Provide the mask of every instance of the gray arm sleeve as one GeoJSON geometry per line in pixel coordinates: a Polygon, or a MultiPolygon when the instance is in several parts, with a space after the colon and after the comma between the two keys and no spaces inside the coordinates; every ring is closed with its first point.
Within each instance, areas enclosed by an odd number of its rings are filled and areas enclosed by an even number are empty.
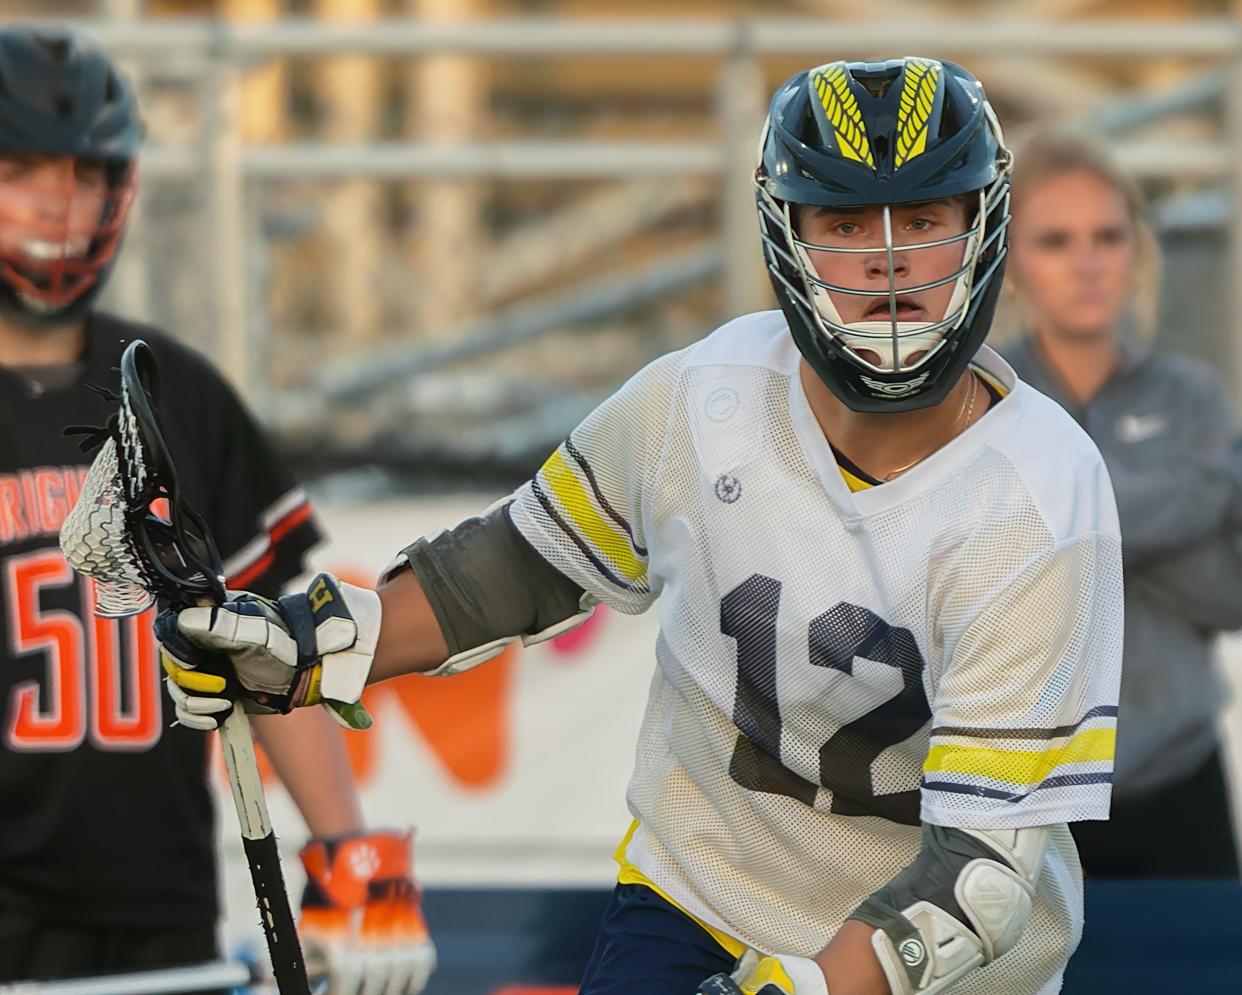
{"type": "Polygon", "coordinates": [[[481,517],[469,519],[431,539],[421,538],[402,551],[430,604],[447,643],[450,656],[501,638],[537,633],[578,613],[583,590],[542,558],[513,525],[506,504],[481,517]]]}

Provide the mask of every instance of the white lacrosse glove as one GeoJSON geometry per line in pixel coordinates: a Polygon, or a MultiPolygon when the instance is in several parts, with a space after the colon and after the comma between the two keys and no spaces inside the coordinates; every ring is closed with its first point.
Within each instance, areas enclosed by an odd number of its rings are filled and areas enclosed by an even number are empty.
{"type": "Polygon", "coordinates": [[[203,730],[215,729],[239,698],[248,711],[286,713],[294,708],[323,703],[347,728],[362,729],[372,724],[360,700],[373,659],[380,629],[381,607],[379,596],[373,591],[346,584],[325,573],[316,576],[305,593],[287,595],[275,601],[247,593],[231,594],[225,605],[162,611],[155,624],[168,686],[180,724],[203,730]]]}
{"type": "Polygon", "coordinates": [[[421,992],[436,964],[436,954],[421,909],[421,893],[412,875],[412,833],[378,832],[313,840],[299,853],[308,877],[298,929],[310,974],[327,974],[329,995],[416,995],[421,992]]]}
{"type": "Polygon", "coordinates": [[[737,962],[731,975],[718,974],[708,979],[699,986],[696,995],[829,995],[827,984],[821,969],[813,960],[791,955],[765,956],[754,950],[747,950],[737,962]]]}

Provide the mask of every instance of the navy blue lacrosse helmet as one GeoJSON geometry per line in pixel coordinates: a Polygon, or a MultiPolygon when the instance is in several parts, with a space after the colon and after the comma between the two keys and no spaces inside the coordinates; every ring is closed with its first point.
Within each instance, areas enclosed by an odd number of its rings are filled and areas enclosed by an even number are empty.
{"type": "Polygon", "coordinates": [[[939,403],[957,381],[987,335],[1001,286],[1008,238],[1010,152],[980,83],[959,65],[927,58],[910,57],[878,63],[829,63],[794,75],[777,90],[771,101],[754,181],[765,259],[774,290],[798,348],[818,377],[851,409],[867,412],[905,412],[939,403]],[[825,244],[804,238],[799,219],[818,208],[835,218],[853,212],[875,219],[871,238],[859,241],[860,221],[838,226],[846,236],[825,244]],[[918,225],[895,231],[893,217],[913,217],[921,205],[955,204],[966,222],[920,240],[918,225]],[[849,284],[823,275],[826,259],[839,271],[842,260],[861,274],[849,284]],[[938,313],[927,313],[929,296],[936,297],[938,313]],[[927,271],[934,252],[942,270],[927,271]]]}
{"type": "Polygon", "coordinates": [[[144,132],[132,88],[113,62],[96,46],[70,31],[17,25],[0,27],[0,155],[6,171],[0,175],[0,224],[9,236],[0,241],[0,306],[9,317],[34,326],[61,324],[84,316],[102,289],[115,261],[136,188],[138,154],[144,132]],[[69,218],[79,189],[75,178],[84,167],[102,178],[97,212],[93,201],[89,218],[71,231],[69,221],[57,222],[58,212],[69,218]],[[54,191],[23,189],[21,181],[25,163],[51,158],[63,163],[64,182],[54,191]],[[21,225],[29,231],[23,239],[21,225]]]}

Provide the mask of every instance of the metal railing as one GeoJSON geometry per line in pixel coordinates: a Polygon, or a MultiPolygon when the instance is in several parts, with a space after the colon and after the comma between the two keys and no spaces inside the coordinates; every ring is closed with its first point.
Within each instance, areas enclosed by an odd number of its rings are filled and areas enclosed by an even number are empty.
{"type": "MultiPolygon", "coordinates": [[[[150,148],[143,167],[151,178],[201,175],[210,251],[216,359],[243,392],[262,408],[264,371],[256,366],[253,275],[247,261],[248,217],[261,185],[287,179],[485,177],[509,179],[610,178],[694,174],[718,179],[722,207],[724,284],[731,311],[754,305],[757,243],[747,181],[757,128],[767,97],[759,61],[767,56],[854,57],[919,50],[954,55],[1074,57],[1124,56],[1195,57],[1215,66],[1215,73],[1165,101],[1142,99],[1138,109],[1113,109],[1114,128],[1132,127],[1221,96],[1227,109],[1224,140],[1147,139],[1117,143],[1124,166],[1142,176],[1167,176],[1226,183],[1237,200],[1242,190],[1242,22],[1224,19],[1170,22],[1100,21],[1065,23],[1009,19],[837,23],[827,20],[573,20],[530,17],[441,24],[407,20],[379,20],[353,24],[304,20],[246,23],[200,20],[91,20],[75,25],[130,62],[198,80],[207,122],[200,146],[150,148]],[[448,52],[515,57],[698,56],[720,59],[716,140],[680,142],[518,141],[449,146],[407,142],[340,145],[309,143],[244,148],[237,132],[236,105],[244,72],[266,59],[358,53],[409,58],[448,52]]],[[[1232,313],[1242,313],[1242,232],[1230,227],[1232,313]]],[[[1231,336],[1231,382],[1242,386],[1242,351],[1231,336]]],[[[406,352],[406,366],[416,368],[425,347],[414,342],[406,352]]]]}
{"type": "Polygon", "coordinates": [[[255,980],[256,974],[248,965],[238,962],[220,961],[174,968],[54,981],[34,981],[0,985],[0,995],[173,995],[177,993],[209,992],[224,989],[249,988],[255,980]]]}
{"type": "Polygon", "coordinates": [[[929,48],[965,55],[1009,53],[1063,57],[1137,56],[1226,58],[1242,53],[1242,24],[1229,18],[1182,21],[1091,20],[1071,23],[1015,19],[835,22],[830,19],[560,19],[531,16],[438,24],[410,19],[379,19],[355,23],[302,19],[255,23],[187,19],[143,21],[83,21],[78,24],[119,56],[175,59],[188,54],[212,60],[225,53],[242,58],[280,55],[305,56],[349,53],[412,57],[450,52],[515,56],[637,55],[722,56],[733,54],[855,57],[929,48]]]}

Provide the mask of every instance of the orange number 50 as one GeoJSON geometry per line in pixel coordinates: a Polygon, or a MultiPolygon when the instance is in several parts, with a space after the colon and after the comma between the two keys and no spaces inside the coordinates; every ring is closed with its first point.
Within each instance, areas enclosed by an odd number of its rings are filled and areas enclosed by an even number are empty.
{"type": "Polygon", "coordinates": [[[135,751],[151,747],[160,737],[160,690],[151,612],[119,621],[95,617],[93,581],[78,579],[58,550],[47,549],[6,560],[4,570],[10,652],[15,656],[42,652],[46,660],[46,680],[21,682],[13,687],[3,731],[8,748],[23,751],[65,751],[74,749],[88,737],[100,749],[135,751]],[[40,596],[43,589],[79,585],[82,602],[81,616],[62,609],[41,609],[40,596]]]}

